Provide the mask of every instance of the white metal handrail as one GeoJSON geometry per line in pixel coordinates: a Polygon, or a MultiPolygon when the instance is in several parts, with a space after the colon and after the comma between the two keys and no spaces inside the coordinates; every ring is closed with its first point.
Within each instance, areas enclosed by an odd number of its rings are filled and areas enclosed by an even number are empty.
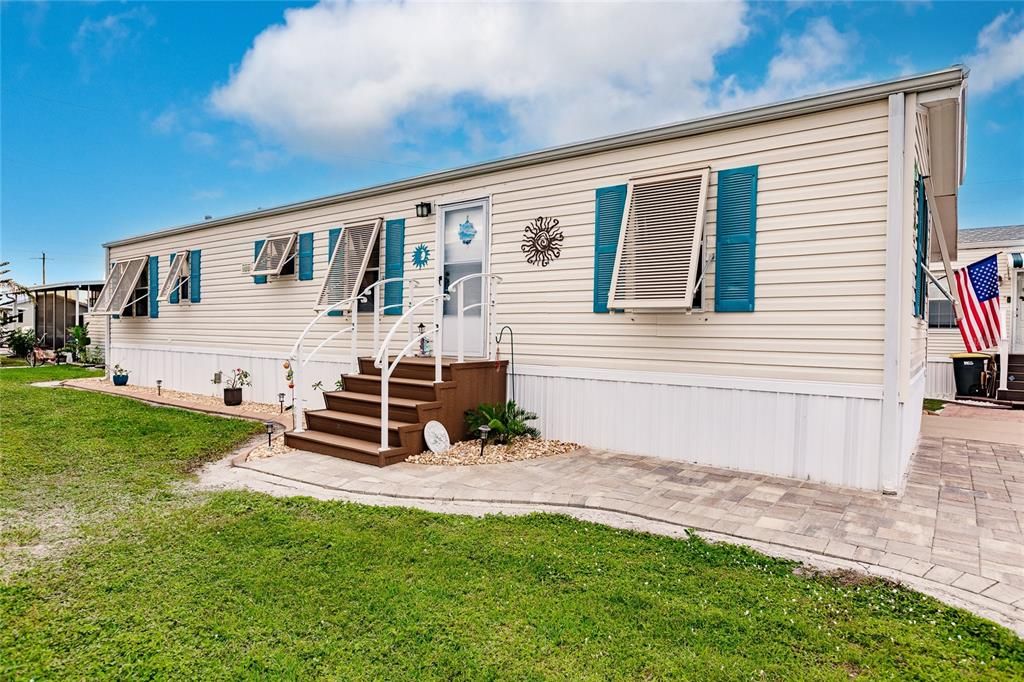
{"type": "Polygon", "coordinates": [[[431,335],[435,335],[435,376],[434,383],[442,382],[441,347],[442,340],[441,327],[436,315],[438,304],[449,299],[448,294],[438,293],[425,298],[409,307],[390,329],[374,358],[374,366],[381,371],[381,392],[380,407],[381,430],[380,451],[388,450],[389,402],[389,379],[394,370],[411,349],[421,340],[431,335]],[[428,303],[435,303],[435,321],[432,327],[409,339],[407,343],[398,353],[392,363],[388,351],[392,340],[404,321],[412,319],[412,314],[419,308],[428,303]]]}
{"type": "Polygon", "coordinates": [[[354,309],[358,302],[366,300],[359,295],[335,303],[319,312],[316,317],[307,324],[295,343],[289,355],[289,363],[292,370],[292,382],[295,387],[293,402],[293,429],[295,433],[301,433],[305,430],[304,425],[304,386],[302,376],[302,370],[309,361],[325,344],[344,333],[351,332],[350,345],[352,359],[356,358],[358,354],[358,314],[350,314],[351,321],[349,325],[333,333],[326,338],[306,357],[302,358],[302,346],[306,337],[315,325],[329,313],[348,304],[354,309]]]}
{"type": "MultiPolygon", "coordinates": [[[[375,289],[382,289],[374,295],[373,333],[373,348],[377,349],[379,345],[380,322],[382,313],[387,310],[393,308],[406,309],[412,306],[415,300],[415,290],[422,278],[414,275],[406,275],[399,277],[392,277],[377,281],[369,285],[361,292],[359,296],[367,297],[373,294],[375,289]],[[407,282],[411,285],[403,288],[403,302],[397,303],[382,306],[382,298],[380,294],[384,285],[394,282],[407,282]]],[[[413,321],[409,319],[409,337],[411,340],[413,333],[413,321]]]]}
{"type": "Polygon", "coordinates": [[[486,317],[487,329],[486,337],[489,347],[484,349],[485,354],[491,359],[490,346],[494,322],[494,310],[496,303],[496,287],[491,284],[500,284],[503,280],[500,276],[490,273],[481,273],[470,274],[460,278],[448,286],[449,295],[456,289],[457,327],[457,358],[459,362],[464,362],[464,347],[465,343],[464,326],[464,312],[478,307],[482,309],[486,300],[490,313],[486,317]],[[482,283],[481,302],[468,305],[464,305],[464,282],[480,277],[482,283]]]}

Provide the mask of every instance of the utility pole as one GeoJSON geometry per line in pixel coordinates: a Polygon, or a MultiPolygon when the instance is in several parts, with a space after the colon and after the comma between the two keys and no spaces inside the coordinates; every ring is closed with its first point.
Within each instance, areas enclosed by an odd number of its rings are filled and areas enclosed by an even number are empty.
{"type": "Polygon", "coordinates": [[[45,285],[46,283],[46,260],[47,258],[44,250],[41,254],[41,258],[32,258],[35,260],[41,260],[42,264],[42,284],[45,285]]]}

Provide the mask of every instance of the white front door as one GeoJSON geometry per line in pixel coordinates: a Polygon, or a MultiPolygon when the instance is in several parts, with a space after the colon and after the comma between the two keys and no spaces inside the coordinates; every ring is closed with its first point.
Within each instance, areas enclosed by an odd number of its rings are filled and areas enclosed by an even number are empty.
{"type": "MultiPolygon", "coordinates": [[[[445,292],[452,283],[466,276],[484,272],[488,265],[489,241],[489,207],[487,199],[440,206],[439,219],[439,240],[442,245],[440,266],[443,272],[445,292]]],[[[481,306],[483,286],[481,278],[476,277],[459,286],[463,289],[463,307],[472,307],[463,313],[464,352],[466,357],[484,357],[486,353],[486,306],[481,306]]],[[[452,291],[451,301],[445,302],[442,321],[443,355],[456,355],[458,347],[457,292],[452,291]]]]}

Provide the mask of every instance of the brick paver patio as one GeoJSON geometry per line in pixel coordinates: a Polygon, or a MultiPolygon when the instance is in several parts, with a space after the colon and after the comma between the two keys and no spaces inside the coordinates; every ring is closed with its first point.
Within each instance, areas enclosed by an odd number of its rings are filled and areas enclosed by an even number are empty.
{"type": "MultiPolygon", "coordinates": [[[[251,472],[332,492],[393,501],[484,504],[493,512],[510,505],[551,511],[598,510],[728,536],[760,547],[792,549],[805,555],[844,560],[871,572],[901,579],[916,588],[957,603],[1024,632],[1024,440],[1000,430],[991,442],[945,437],[958,418],[928,417],[904,492],[896,497],[793,480],[748,474],[660,459],[587,449],[566,455],[507,464],[466,467],[444,467],[402,464],[380,469],[302,451],[268,459],[234,462],[239,475],[251,472]]],[[[961,430],[984,437],[984,423],[974,419],[961,430]]]]}

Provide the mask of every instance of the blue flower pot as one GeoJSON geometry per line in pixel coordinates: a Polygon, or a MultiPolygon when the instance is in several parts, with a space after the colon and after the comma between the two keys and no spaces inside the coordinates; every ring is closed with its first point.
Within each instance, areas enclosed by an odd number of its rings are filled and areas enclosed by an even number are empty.
{"type": "Polygon", "coordinates": [[[114,386],[123,386],[127,385],[128,381],[128,375],[115,375],[112,377],[114,386]]]}

